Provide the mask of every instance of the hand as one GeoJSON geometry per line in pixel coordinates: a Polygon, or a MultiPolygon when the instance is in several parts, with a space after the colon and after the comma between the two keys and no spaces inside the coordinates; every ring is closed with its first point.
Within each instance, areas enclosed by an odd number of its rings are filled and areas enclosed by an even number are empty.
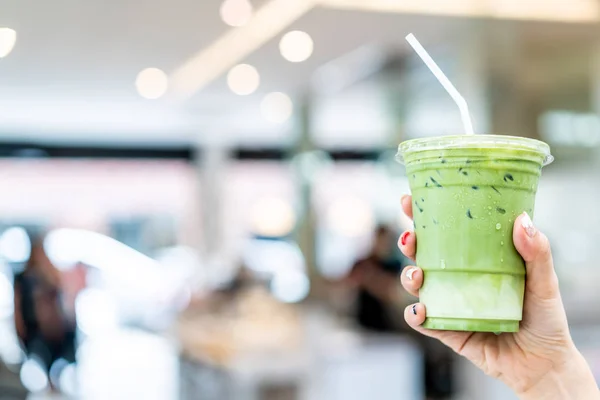
{"type": "MultiPolygon", "coordinates": [[[[429,330],[420,326],[427,319],[425,306],[419,303],[407,307],[404,314],[407,323],[420,333],[438,339],[457,353],[466,358],[490,376],[501,379],[523,399],[600,399],[597,386],[586,363],[572,342],[555,272],[549,243],[546,237],[536,229],[527,214],[522,214],[515,222],[513,232],[513,243],[526,262],[526,280],[523,319],[518,333],[497,335],[490,333],[461,332],[429,330]]],[[[423,271],[417,267],[406,267],[402,273],[401,280],[403,287],[411,294],[418,297],[418,292],[423,282],[423,271]]],[[[406,256],[414,260],[417,246],[415,232],[406,231],[400,238],[399,247],[406,256]]],[[[409,195],[402,198],[402,206],[405,213],[412,218],[412,200],[409,195]]]]}

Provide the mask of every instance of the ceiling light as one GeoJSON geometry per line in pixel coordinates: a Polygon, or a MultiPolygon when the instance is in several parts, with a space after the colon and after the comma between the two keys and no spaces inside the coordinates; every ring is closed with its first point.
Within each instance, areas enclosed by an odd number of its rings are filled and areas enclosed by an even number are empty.
{"type": "Polygon", "coordinates": [[[437,0],[405,1],[375,0],[322,0],[322,6],[338,9],[358,10],[379,12],[400,13],[428,14],[505,19],[541,20],[569,22],[594,22],[599,20],[600,6],[596,0],[577,0],[573,1],[557,0],[540,0],[525,2],[521,0],[501,0],[485,2],[481,2],[470,0],[463,0],[448,2],[441,2],[437,0]]]}
{"type": "Polygon", "coordinates": [[[186,100],[220,76],[226,71],[272,39],[292,23],[312,9],[319,0],[269,0],[255,12],[252,18],[245,26],[235,29],[230,29],[213,43],[196,54],[174,71],[171,76],[172,92],[178,100],[186,100]]]}
{"type": "Polygon", "coordinates": [[[141,96],[147,99],[157,99],[164,95],[168,88],[168,77],[163,71],[157,68],[148,68],[141,71],[136,78],[136,87],[140,96],[141,96]]]}
{"type": "Polygon", "coordinates": [[[220,10],[220,15],[223,22],[232,27],[240,27],[246,25],[251,18],[253,9],[251,3],[247,0],[225,0],[222,4],[220,10]]]}
{"type": "Polygon", "coordinates": [[[253,66],[246,64],[239,64],[231,69],[228,74],[227,79],[228,85],[232,92],[239,95],[249,95],[256,91],[260,83],[260,76],[257,70],[253,66]]]}
{"type": "Polygon", "coordinates": [[[17,34],[15,30],[8,28],[0,28],[0,58],[6,57],[13,49],[16,42],[17,34]]]}
{"type": "Polygon", "coordinates": [[[286,94],[279,92],[273,92],[265,96],[261,103],[261,111],[265,119],[270,122],[278,124],[284,122],[290,118],[293,112],[293,102],[286,94]]]}
{"type": "Polygon", "coordinates": [[[297,63],[305,61],[312,55],[314,47],[313,41],[310,35],[302,31],[292,31],[284,35],[281,40],[279,46],[282,56],[288,61],[297,63]]]}

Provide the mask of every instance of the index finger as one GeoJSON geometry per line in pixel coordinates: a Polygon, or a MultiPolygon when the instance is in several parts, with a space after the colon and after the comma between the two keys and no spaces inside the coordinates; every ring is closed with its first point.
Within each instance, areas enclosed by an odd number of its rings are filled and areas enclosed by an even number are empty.
{"type": "Polygon", "coordinates": [[[408,217],[412,219],[413,218],[412,201],[412,196],[408,195],[404,195],[403,197],[402,195],[401,202],[402,208],[404,212],[408,217]]]}

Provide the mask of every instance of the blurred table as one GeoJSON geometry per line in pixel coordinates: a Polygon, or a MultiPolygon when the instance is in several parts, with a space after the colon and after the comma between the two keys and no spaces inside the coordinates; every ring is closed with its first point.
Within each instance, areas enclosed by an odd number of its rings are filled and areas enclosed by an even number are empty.
{"type": "Polygon", "coordinates": [[[422,361],[418,348],[410,341],[401,337],[383,336],[367,336],[339,326],[331,316],[319,309],[308,307],[299,307],[294,329],[300,340],[287,341],[287,345],[277,347],[274,342],[262,347],[242,348],[233,344],[228,346],[223,340],[216,340],[213,349],[205,345],[193,347],[183,346],[180,361],[181,399],[222,400],[356,400],[375,397],[379,400],[419,400],[423,398],[421,381],[422,361]]]}

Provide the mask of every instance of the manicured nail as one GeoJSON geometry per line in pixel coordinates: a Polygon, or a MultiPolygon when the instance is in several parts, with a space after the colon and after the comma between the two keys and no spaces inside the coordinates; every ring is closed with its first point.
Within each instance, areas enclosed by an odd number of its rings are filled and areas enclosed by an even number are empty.
{"type": "Polygon", "coordinates": [[[527,235],[531,238],[532,238],[536,235],[537,231],[529,215],[525,212],[524,211],[521,221],[522,228],[524,229],[527,235]]]}
{"type": "Polygon", "coordinates": [[[406,276],[409,281],[411,281],[413,280],[413,276],[417,269],[416,267],[410,267],[406,272],[406,276]]]}
{"type": "Polygon", "coordinates": [[[412,311],[414,315],[417,315],[416,304],[412,306],[412,311]]]}
{"type": "Polygon", "coordinates": [[[410,231],[405,231],[402,235],[400,239],[402,246],[405,246],[407,244],[407,240],[411,233],[410,231]]]}
{"type": "Polygon", "coordinates": [[[406,195],[406,194],[402,196],[401,199],[401,205],[408,196],[409,198],[409,195],[406,195]]]}

